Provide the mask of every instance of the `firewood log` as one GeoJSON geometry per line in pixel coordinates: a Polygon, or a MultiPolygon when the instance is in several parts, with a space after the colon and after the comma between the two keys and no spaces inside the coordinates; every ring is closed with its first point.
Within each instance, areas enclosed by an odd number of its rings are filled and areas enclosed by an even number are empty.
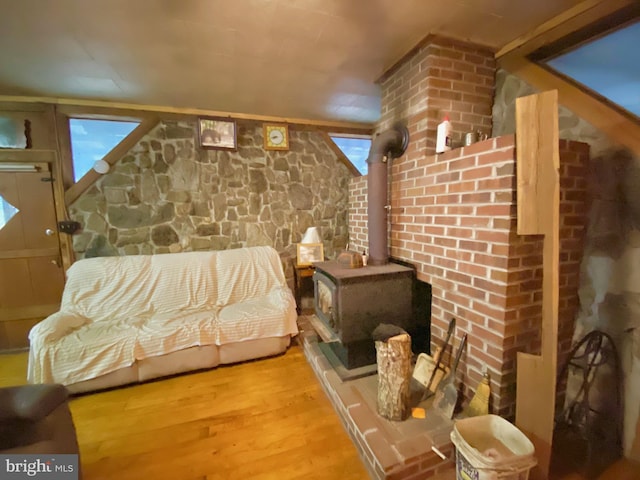
{"type": "Polygon", "coordinates": [[[410,384],[412,367],[411,362],[411,339],[407,332],[390,337],[385,341],[375,341],[378,371],[377,411],[382,417],[396,421],[404,420],[410,412],[410,384]]]}

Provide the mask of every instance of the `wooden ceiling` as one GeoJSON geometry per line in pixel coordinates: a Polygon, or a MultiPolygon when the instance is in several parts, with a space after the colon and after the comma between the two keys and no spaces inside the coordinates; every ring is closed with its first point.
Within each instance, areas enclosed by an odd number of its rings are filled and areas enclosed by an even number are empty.
{"type": "Polygon", "coordinates": [[[195,108],[234,113],[332,121],[373,123],[380,115],[380,92],[375,80],[430,32],[485,45],[496,51],[550,19],[579,4],[580,0],[92,0],[0,0],[0,95],[35,96],[117,102],[177,108],[195,108]]]}

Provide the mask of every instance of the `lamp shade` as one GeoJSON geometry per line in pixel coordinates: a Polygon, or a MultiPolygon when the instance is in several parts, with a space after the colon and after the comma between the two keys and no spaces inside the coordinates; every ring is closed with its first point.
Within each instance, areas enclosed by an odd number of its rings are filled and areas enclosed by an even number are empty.
{"type": "Polygon", "coordinates": [[[304,244],[317,243],[322,243],[317,227],[309,227],[304,234],[300,243],[304,244]]]}

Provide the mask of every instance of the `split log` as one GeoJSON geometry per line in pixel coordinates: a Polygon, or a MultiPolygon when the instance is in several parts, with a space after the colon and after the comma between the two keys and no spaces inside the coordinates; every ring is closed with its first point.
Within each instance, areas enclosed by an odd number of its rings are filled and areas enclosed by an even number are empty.
{"type": "Polygon", "coordinates": [[[410,384],[412,367],[411,362],[411,338],[406,332],[391,337],[384,341],[375,341],[378,371],[377,411],[382,417],[396,421],[404,420],[408,416],[410,409],[410,384]]]}

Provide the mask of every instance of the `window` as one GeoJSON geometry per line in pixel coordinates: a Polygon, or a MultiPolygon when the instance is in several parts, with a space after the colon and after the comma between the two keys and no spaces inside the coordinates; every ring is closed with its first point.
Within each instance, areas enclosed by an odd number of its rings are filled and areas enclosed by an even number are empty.
{"type": "Polygon", "coordinates": [[[136,128],[140,122],[128,121],[102,120],[72,118],[69,121],[74,179],[75,183],[86,174],[93,166],[96,161],[100,160],[136,128]]]}
{"type": "Polygon", "coordinates": [[[640,117],[640,46],[640,23],[636,18],[629,23],[630,13],[625,11],[615,14],[599,22],[545,47],[532,54],[531,58],[560,75],[578,84],[627,113],[640,117]]]}
{"type": "Polygon", "coordinates": [[[18,214],[18,209],[11,204],[0,195],[0,229],[2,229],[17,212],[18,214]]]}
{"type": "Polygon", "coordinates": [[[362,175],[366,175],[368,171],[368,166],[366,162],[371,145],[371,137],[367,136],[336,134],[330,134],[330,136],[334,142],[362,175]]]}

